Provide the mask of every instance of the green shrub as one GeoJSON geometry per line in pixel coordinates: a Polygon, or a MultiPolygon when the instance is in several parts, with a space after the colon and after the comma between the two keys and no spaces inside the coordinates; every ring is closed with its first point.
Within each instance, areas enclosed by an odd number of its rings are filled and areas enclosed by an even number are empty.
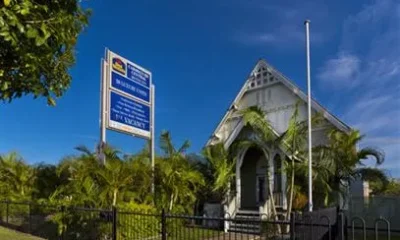
{"type": "Polygon", "coordinates": [[[150,205],[142,204],[138,204],[134,202],[129,202],[118,205],[118,213],[117,217],[118,225],[118,239],[143,239],[147,238],[156,237],[161,234],[161,215],[156,208],[150,205]]]}

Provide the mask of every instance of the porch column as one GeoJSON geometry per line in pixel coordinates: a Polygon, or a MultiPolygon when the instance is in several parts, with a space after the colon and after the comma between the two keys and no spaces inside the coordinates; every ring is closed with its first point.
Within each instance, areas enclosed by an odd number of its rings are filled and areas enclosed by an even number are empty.
{"type": "MultiPolygon", "coordinates": [[[[272,210],[272,205],[271,201],[274,201],[274,172],[275,174],[274,167],[274,159],[275,153],[271,154],[269,154],[268,163],[268,185],[269,183],[268,192],[268,208],[269,210],[268,215],[270,215],[273,213],[272,210]]],[[[266,153],[265,156],[268,156],[266,153]]]]}
{"type": "Polygon", "coordinates": [[[240,155],[237,159],[236,166],[236,198],[237,208],[240,208],[241,204],[241,181],[240,170],[242,162],[242,158],[240,155]]]}

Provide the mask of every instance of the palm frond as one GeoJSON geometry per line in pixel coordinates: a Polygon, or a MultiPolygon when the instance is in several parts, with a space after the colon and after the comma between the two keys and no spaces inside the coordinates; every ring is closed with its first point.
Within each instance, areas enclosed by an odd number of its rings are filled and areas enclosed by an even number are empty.
{"type": "Polygon", "coordinates": [[[247,108],[240,111],[244,124],[245,125],[249,126],[253,129],[253,133],[262,141],[266,143],[268,142],[272,142],[276,137],[276,136],[269,122],[266,117],[265,113],[262,110],[262,109],[257,106],[254,106],[247,108]]]}
{"type": "Polygon", "coordinates": [[[385,155],[384,152],[378,149],[370,147],[367,147],[360,150],[359,150],[358,154],[358,158],[361,159],[367,159],[370,157],[374,158],[376,162],[377,165],[379,165],[383,163],[385,159],[385,155]]]}
{"type": "Polygon", "coordinates": [[[377,168],[360,168],[355,171],[355,175],[358,177],[361,177],[362,180],[372,182],[380,182],[381,184],[380,189],[376,189],[375,195],[377,193],[384,192],[387,188],[390,182],[388,177],[386,173],[382,170],[377,168]]]}
{"type": "Polygon", "coordinates": [[[173,145],[170,133],[169,131],[164,131],[161,133],[160,140],[160,148],[165,152],[163,153],[169,156],[173,155],[176,151],[173,145]]]}
{"type": "Polygon", "coordinates": [[[93,155],[93,153],[90,149],[83,145],[78,145],[80,146],[75,147],[75,151],[76,150],[83,153],[87,155],[93,155]]]}
{"type": "Polygon", "coordinates": [[[182,145],[178,150],[179,153],[183,154],[191,145],[189,140],[185,140],[185,141],[182,145]]]}

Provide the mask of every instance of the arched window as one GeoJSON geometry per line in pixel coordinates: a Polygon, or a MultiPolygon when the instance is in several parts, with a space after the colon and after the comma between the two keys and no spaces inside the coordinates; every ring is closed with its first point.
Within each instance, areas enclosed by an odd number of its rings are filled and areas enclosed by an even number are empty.
{"type": "Polygon", "coordinates": [[[279,154],[276,154],[274,158],[274,192],[282,192],[282,163],[281,158],[279,154]]]}

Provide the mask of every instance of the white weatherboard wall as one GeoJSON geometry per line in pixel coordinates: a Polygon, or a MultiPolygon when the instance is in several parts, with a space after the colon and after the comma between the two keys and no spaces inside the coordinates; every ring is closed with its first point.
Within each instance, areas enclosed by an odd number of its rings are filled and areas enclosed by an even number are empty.
{"type": "MultiPolygon", "coordinates": [[[[306,121],[307,113],[306,104],[300,100],[298,96],[281,83],[277,82],[275,84],[250,90],[243,95],[242,99],[240,99],[237,105],[239,110],[252,106],[259,106],[266,114],[268,120],[275,131],[280,134],[287,130],[288,124],[298,102],[299,114],[299,121],[306,121]]],[[[237,126],[241,117],[233,115],[225,122],[217,133],[217,136],[221,138],[221,140],[226,141],[227,139],[237,126]]],[[[319,126],[320,127],[314,126],[313,128],[314,134],[313,145],[323,143],[321,142],[326,142],[326,128],[333,126],[327,122],[326,122],[323,127],[319,126]]],[[[317,112],[313,111],[313,115],[317,112]]]]}
{"type": "MultiPolygon", "coordinates": [[[[288,89],[280,83],[276,83],[276,84],[251,90],[245,94],[239,104],[241,108],[245,108],[256,105],[266,112],[267,117],[271,124],[274,129],[279,133],[284,132],[287,128],[290,118],[292,115],[296,104],[299,99],[288,89]]],[[[304,104],[299,105],[299,113],[301,121],[306,119],[306,109],[304,104]]]]}

